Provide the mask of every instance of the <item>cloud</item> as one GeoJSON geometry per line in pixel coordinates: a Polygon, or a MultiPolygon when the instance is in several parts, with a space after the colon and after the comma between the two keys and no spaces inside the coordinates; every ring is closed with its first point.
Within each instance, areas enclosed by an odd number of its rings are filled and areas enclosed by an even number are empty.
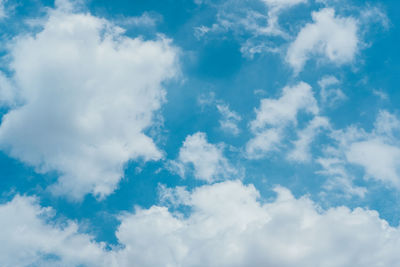
{"type": "Polygon", "coordinates": [[[244,2],[236,0],[230,0],[228,1],[199,1],[198,4],[207,4],[216,9],[216,19],[214,23],[208,26],[201,25],[194,28],[196,37],[201,38],[212,33],[216,33],[220,34],[228,31],[233,33],[240,42],[242,55],[252,58],[254,54],[267,52],[272,53],[276,53],[280,52],[280,46],[273,42],[274,37],[285,40],[289,39],[289,34],[282,29],[279,24],[279,16],[285,11],[299,4],[307,3],[307,0],[253,0],[244,2]]]}
{"type": "Polygon", "coordinates": [[[393,186],[398,189],[400,189],[400,144],[398,141],[398,137],[400,132],[400,122],[397,117],[386,111],[380,111],[376,120],[373,132],[366,136],[366,138],[353,142],[346,151],[346,157],[349,162],[355,164],[360,165],[364,168],[367,176],[393,186]]]}
{"type": "Polygon", "coordinates": [[[256,119],[250,122],[250,126],[252,133],[256,136],[247,143],[246,148],[247,156],[251,158],[260,158],[268,152],[277,149],[284,135],[284,130],[289,124],[296,125],[297,123],[297,116],[299,112],[303,112],[314,115],[318,114],[319,110],[316,99],[314,98],[312,90],[310,86],[303,82],[301,82],[294,86],[283,88],[280,98],[276,99],[266,98],[261,100],[260,108],[256,110],[256,119]]]}
{"type": "Polygon", "coordinates": [[[369,133],[363,129],[351,126],[343,130],[338,130],[334,131],[330,134],[337,144],[328,146],[324,153],[324,157],[321,157],[318,161],[324,169],[320,173],[332,178],[327,181],[327,189],[338,188],[342,185],[344,191],[349,194],[355,193],[355,194],[363,197],[365,189],[360,191],[360,188],[349,186],[354,178],[349,167],[355,165],[361,166],[365,172],[365,180],[372,179],[380,182],[385,185],[400,189],[400,170],[398,166],[400,165],[400,144],[398,140],[400,132],[400,122],[396,116],[382,109],[378,115],[375,122],[374,127],[369,133]]]}
{"type": "Polygon", "coordinates": [[[234,111],[231,110],[228,104],[221,100],[216,98],[214,92],[207,94],[203,94],[198,97],[197,101],[202,110],[208,106],[215,107],[221,117],[219,120],[220,127],[223,132],[229,133],[233,135],[239,135],[240,131],[238,124],[242,119],[240,115],[234,111]]]}
{"type": "Polygon", "coordinates": [[[175,161],[171,161],[169,168],[179,174],[180,176],[185,177],[187,171],[193,165],[194,178],[205,181],[209,183],[219,180],[229,178],[237,174],[238,172],[228,161],[223,154],[223,145],[215,145],[208,143],[206,133],[198,132],[194,134],[187,136],[180,149],[178,159],[175,161]]]}
{"type": "Polygon", "coordinates": [[[11,201],[0,205],[0,227],[1,225],[0,237],[2,244],[0,247],[0,265],[5,267],[24,266],[76,266],[80,265],[91,266],[111,266],[110,258],[105,254],[105,244],[95,242],[92,237],[86,234],[79,233],[77,224],[71,221],[67,221],[62,224],[51,222],[54,211],[50,208],[46,208],[40,207],[36,198],[32,197],[17,196],[11,201]]]}
{"type": "Polygon", "coordinates": [[[128,26],[137,27],[155,27],[160,20],[162,20],[162,16],[158,14],[156,14],[144,12],[141,16],[137,16],[123,17],[117,20],[118,25],[128,26]]]}
{"type": "Polygon", "coordinates": [[[299,73],[303,68],[306,62],[313,56],[321,56],[328,61],[340,65],[351,63],[355,57],[359,46],[359,42],[357,34],[358,29],[357,20],[352,17],[340,17],[335,15],[335,10],[331,8],[324,8],[317,12],[312,13],[313,22],[306,25],[301,29],[293,43],[289,46],[286,57],[287,62],[293,67],[295,73],[299,73]]]}
{"type": "Polygon", "coordinates": [[[320,92],[320,96],[322,105],[327,105],[332,107],[333,106],[343,101],[347,98],[346,96],[341,89],[333,87],[340,83],[338,79],[336,77],[332,76],[324,76],[323,78],[318,81],[318,83],[321,89],[320,92]]]}
{"type": "Polygon", "coordinates": [[[374,178],[391,184],[399,189],[400,189],[400,149],[399,147],[386,144],[378,139],[368,139],[370,140],[352,143],[346,154],[347,160],[351,163],[360,165],[364,167],[367,174],[374,178]]]}
{"type": "Polygon", "coordinates": [[[65,195],[74,199],[81,199],[87,192],[101,198],[113,192],[123,175],[124,164],[130,160],[143,159],[147,161],[160,159],[162,154],[145,131],[154,124],[154,113],[158,111],[165,98],[164,82],[177,76],[179,72],[177,61],[178,50],[172,45],[171,40],[161,36],[154,40],[146,41],[140,38],[131,38],[124,35],[123,30],[104,19],[98,18],[86,13],[72,12],[74,6],[68,1],[57,1],[58,7],[48,12],[48,18],[41,31],[35,34],[20,35],[9,45],[10,69],[13,74],[10,78],[10,84],[14,84],[19,93],[21,105],[11,108],[3,118],[0,128],[0,147],[11,156],[35,168],[38,173],[55,172],[59,175],[58,182],[50,188],[56,194],[65,195]]]}
{"type": "Polygon", "coordinates": [[[240,132],[240,130],[237,124],[241,121],[241,117],[235,112],[231,110],[230,109],[228,105],[224,104],[217,104],[217,108],[222,117],[219,121],[221,129],[226,132],[234,135],[238,135],[240,132]]]}
{"type": "Polygon", "coordinates": [[[14,86],[11,81],[7,78],[5,74],[3,74],[0,70],[0,107],[10,107],[15,105],[17,100],[17,96],[16,98],[17,93],[14,86]]]}
{"type": "Polygon", "coordinates": [[[265,203],[260,198],[259,192],[251,185],[244,185],[238,181],[229,181],[221,183],[197,188],[181,201],[193,211],[189,215],[184,217],[161,206],[154,206],[149,209],[138,209],[132,214],[124,214],[121,218],[121,224],[117,231],[118,240],[126,247],[118,253],[119,266],[128,266],[135,262],[139,266],[273,266],[281,267],[288,266],[391,266],[400,260],[397,249],[400,244],[400,233],[398,228],[390,227],[386,221],[380,219],[377,212],[360,208],[353,210],[344,207],[340,207],[323,210],[305,196],[296,200],[287,189],[279,187],[275,189],[277,197],[274,201],[265,203]]]}
{"type": "Polygon", "coordinates": [[[331,192],[335,192],[337,196],[343,196],[348,199],[354,196],[362,198],[366,196],[367,191],[366,187],[356,186],[353,182],[355,178],[349,172],[346,165],[346,161],[343,159],[338,157],[332,156],[318,158],[316,161],[323,169],[317,172],[317,173],[328,177],[328,179],[323,186],[324,189],[331,192]]]}
{"type": "MultiPolygon", "coordinates": [[[[189,208],[190,212],[186,217],[176,211],[169,210],[168,206],[153,206],[148,209],[137,208],[133,213],[124,213],[119,216],[120,224],[116,231],[116,235],[119,245],[112,246],[110,250],[105,250],[105,244],[93,241],[92,237],[78,232],[76,223],[70,222],[63,224],[49,222],[49,216],[53,213],[51,209],[39,207],[34,198],[17,196],[12,201],[0,205],[0,224],[3,230],[0,235],[5,244],[0,247],[0,262],[2,266],[113,266],[273,266],[281,267],[290,266],[394,266],[400,259],[398,248],[400,244],[400,229],[389,226],[387,222],[381,219],[376,211],[361,208],[351,209],[344,207],[339,207],[323,210],[307,197],[295,198],[288,189],[275,187],[276,200],[265,202],[253,185],[244,185],[239,181],[228,181],[199,187],[190,192],[178,187],[175,197],[172,201],[189,208]]],[[[174,193],[175,189],[163,188],[170,191],[174,193]]]]}
{"type": "Polygon", "coordinates": [[[8,0],[0,0],[0,19],[2,19],[6,17],[7,17],[6,11],[5,4],[7,1],[8,0]]]}
{"type": "Polygon", "coordinates": [[[302,162],[306,162],[311,160],[310,146],[313,140],[322,130],[330,128],[330,124],[328,119],[326,117],[316,116],[310,122],[306,128],[299,131],[298,134],[298,139],[294,143],[294,148],[288,155],[288,159],[293,161],[302,162]]]}

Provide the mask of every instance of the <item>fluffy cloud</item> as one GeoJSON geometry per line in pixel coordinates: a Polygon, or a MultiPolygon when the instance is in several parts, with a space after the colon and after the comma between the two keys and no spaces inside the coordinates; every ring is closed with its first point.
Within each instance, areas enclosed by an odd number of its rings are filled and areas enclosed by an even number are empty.
{"type": "Polygon", "coordinates": [[[199,132],[192,135],[187,136],[180,149],[178,159],[170,164],[172,169],[183,177],[185,177],[186,171],[192,167],[195,178],[211,183],[216,180],[227,178],[237,174],[237,170],[233,167],[230,164],[223,154],[223,145],[215,145],[208,143],[206,133],[199,132]]]}
{"type": "Polygon", "coordinates": [[[0,238],[2,241],[0,248],[0,265],[5,267],[24,266],[76,266],[84,264],[86,266],[110,266],[110,259],[105,253],[104,244],[94,242],[91,236],[79,233],[77,224],[70,221],[63,224],[58,224],[50,222],[54,211],[49,208],[43,208],[38,205],[36,198],[30,197],[16,196],[12,201],[0,205],[0,238]]]}
{"type": "Polygon", "coordinates": [[[398,140],[400,133],[400,122],[396,116],[386,111],[380,111],[375,122],[374,127],[371,132],[367,132],[363,129],[351,126],[344,130],[333,131],[331,137],[336,140],[336,144],[332,146],[328,146],[325,152],[325,157],[318,159],[318,161],[324,169],[320,172],[332,178],[327,183],[327,189],[341,188],[349,194],[364,195],[365,189],[355,187],[351,185],[354,177],[349,170],[349,166],[354,165],[360,165],[365,171],[365,179],[373,179],[395,188],[400,189],[400,173],[399,169],[400,161],[400,144],[398,140]]]}
{"type": "Polygon", "coordinates": [[[329,120],[325,117],[317,116],[312,119],[307,127],[303,129],[298,132],[298,139],[294,143],[295,148],[289,153],[288,158],[291,160],[301,162],[309,161],[311,158],[310,146],[313,140],[316,136],[318,134],[324,129],[329,129],[330,125],[329,120]]]}
{"type": "MultiPolygon", "coordinates": [[[[131,159],[157,160],[162,156],[152,139],[143,132],[154,124],[154,113],[159,109],[165,98],[165,91],[162,86],[164,82],[178,75],[177,60],[177,49],[173,47],[170,40],[161,36],[154,40],[146,41],[140,38],[131,38],[123,35],[124,31],[109,22],[86,13],[72,12],[73,6],[69,1],[57,1],[58,7],[50,11],[41,31],[37,33],[19,36],[9,45],[10,69],[13,74],[8,84],[15,84],[21,105],[11,108],[3,118],[0,128],[0,147],[10,155],[34,167],[41,173],[54,171],[59,174],[58,183],[51,187],[54,193],[61,194],[78,199],[88,192],[101,198],[113,192],[123,174],[124,164],[131,159]]],[[[2,101],[13,98],[7,94],[3,86],[1,90],[2,101]]],[[[4,77],[0,76],[1,85],[5,84],[4,77]]]]}
{"type": "Polygon", "coordinates": [[[1,72],[0,73],[0,107],[10,107],[15,105],[16,103],[16,94],[14,86],[10,80],[1,72]]]}
{"type": "Polygon", "coordinates": [[[400,122],[394,115],[389,113],[386,111],[381,111],[378,116],[375,123],[375,128],[372,133],[368,134],[363,138],[352,142],[346,151],[346,158],[351,163],[363,166],[368,177],[376,179],[400,189],[400,144],[397,139],[400,132],[400,122]]]}
{"type": "Polygon", "coordinates": [[[32,198],[16,197],[13,201],[0,205],[0,224],[3,230],[0,234],[2,239],[7,245],[0,246],[0,262],[2,266],[29,266],[33,265],[48,266],[119,266],[297,266],[395,266],[400,259],[398,248],[400,244],[400,229],[389,226],[386,221],[380,219],[377,212],[360,208],[353,210],[343,207],[322,210],[307,197],[295,198],[286,188],[276,187],[277,198],[271,202],[261,201],[259,192],[251,185],[244,185],[239,181],[228,181],[221,183],[199,187],[190,192],[179,188],[173,203],[189,207],[191,211],[187,216],[171,211],[165,206],[154,206],[148,209],[137,208],[134,213],[125,213],[120,216],[120,224],[116,232],[119,245],[106,252],[103,244],[94,243],[89,236],[77,233],[76,224],[70,222],[65,226],[49,223],[43,215],[50,213],[49,209],[39,207],[32,198]]]}
{"type": "Polygon", "coordinates": [[[141,266],[153,266],[157,265],[174,266],[331,266],[390,266],[400,260],[397,250],[400,240],[400,229],[390,227],[385,221],[381,220],[376,212],[359,208],[352,211],[344,207],[332,208],[325,211],[321,210],[307,197],[296,199],[284,188],[276,187],[277,197],[275,201],[263,204],[259,199],[259,193],[252,185],[246,186],[236,180],[197,188],[182,200],[183,204],[189,206],[193,212],[186,219],[168,211],[165,207],[155,206],[147,210],[138,210],[133,214],[123,215],[121,225],[117,232],[118,239],[126,246],[126,250],[121,252],[127,262],[139,262],[141,266]],[[145,247],[147,253],[142,253],[145,247]],[[135,253],[129,253],[134,251],[142,251],[135,253]]]}
{"type": "Polygon", "coordinates": [[[256,119],[250,123],[251,131],[256,136],[247,143],[246,150],[248,157],[253,158],[257,158],[261,157],[266,153],[272,150],[277,149],[284,134],[284,130],[289,124],[297,125],[297,116],[299,112],[305,112],[313,115],[317,115],[319,111],[316,99],[315,100],[311,87],[307,84],[302,82],[294,86],[283,88],[281,97],[277,99],[266,98],[261,100],[260,108],[256,110],[256,119]]]}
{"type": "Polygon", "coordinates": [[[293,68],[296,73],[300,72],[303,68],[306,62],[313,56],[321,56],[331,62],[340,65],[352,62],[357,52],[359,44],[357,33],[358,29],[357,20],[352,17],[343,17],[335,16],[335,10],[330,8],[326,8],[312,14],[313,22],[306,25],[301,30],[294,41],[288,49],[286,59],[293,68]]]}
{"type": "Polygon", "coordinates": [[[368,175],[374,178],[391,184],[400,189],[400,177],[399,173],[400,159],[400,149],[399,147],[386,144],[378,139],[373,139],[365,141],[357,142],[352,144],[346,154],[346,156],[349,162],[363,166],[368,175]]]}

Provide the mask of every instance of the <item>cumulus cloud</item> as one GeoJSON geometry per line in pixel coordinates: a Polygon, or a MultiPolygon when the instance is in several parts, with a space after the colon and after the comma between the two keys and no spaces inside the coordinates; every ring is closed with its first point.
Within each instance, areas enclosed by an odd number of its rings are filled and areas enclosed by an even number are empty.
{"type": "Polygon", "coordinates": [[[75,222],[70,221],[59,224],[50,221],[55,212],[50,208],[44,208],[39,205],[36,198],[21,196],[17,196],[11,201],[0,205],[0,238],[2,241],[0,248],[0,265],[5,267],[24,266],[77,266],[81,265],[90,266],[110,266],[111,263],[105,253],[105,244],[95,242],[92,237],[86,234],[79,233],[78,226],[75,222]]]}
{"type": "Polygon", "coordinates": [[[16,98],[17,93],[14,86],[10,80],[6,77],[6,75],[1,72],[0,73],[0,107],[10,107],[15,105],[17,100],[17,96],[16,98]]]}
{"type": "MultiPolygon", "coordinates": [[[[104,244],[94,242],[90,236],[77,232],[77,224],[70,222],[63,226],[48,222],[45,215],[52,212],[47,208],[43,208],[36,204],[33,198],[17,197],[10,202],[0,205],[0,224],[3,230],[0,234],[2,239],[7,245],[0,246],[0,262],[2,266],[80,266],[237,266],[339,266],[395,266],[400,259],[398,248],[400,244],[400,229],[388,225],[375,211],[359,208],[352,210],[345,207],[339,207],[323,210],[307,197],[295,198],[288,189],[280,187],[275,188],[277,195],[275,200],[267,202],[261,199],[259,193],[253,185],[244,185],[239,181],[228,181],[221,183],[199,187],[190,192],[178,187],[175,196],[171,201],[190,208],[190,213],[185,216],[164,206],[159,205],[146,209],[137,208],[133,213],[124,213],[119,216],[120,224],[115,233],[120,245],[104,250],[104,244]]],[[[166,189],[174,194],[175,189],[166,189]]]]}
{"type": "Polygon", "coordinates": [[[396,116],[384,110],[379,112],[373,129],[369,132],[355,126],[351,126],[346,129],[333,131],[330,136],[336,141],[336,145],[328,146],[324,154],[318,161],[324,169],[320,173],[327,175],[332,178],[327,181],[327,188],[338,188],[343,186],[343,190],[350,194],[355,194],[360,196],[364,196],[365,189],[350,186],[354,178],[349,169],[350,166],[355,165],[361,166],[365,172],[365,179],[373,179],[381,182],[385,185],[400,189],[400,171],[398,166],[400,165],[400,144],[398,140],[400,132],[400,122],[396,116]]]}
{"type": "Polygon", "coordinates": [[[316,99],[315,99],[311,88],[307,83],[302,82],[292,87],[287,86],[283,88],[281,96],[277,99],[267,98],[261,100],[260,108],[256,110],[256,119],[249,124],[254,137],[247,143],[246,148],[247,156],[251,158],[259,158],[269,151],[277,149],[284,135],[285,128],[290,124],[295,125],[297,124],[297,116],[299,112],[304,112],[313,115],[317,115],[319,111],[316,99]]]}
{"type": "Polygon", "coordinates": [[[391,184],[400,189],[400,178],[399,174],[400,158],[400,149],[399,147],[386,144],[378,139],[369,139],[371,140],[362,141],[353,143],[350,148],[346,153],[347,160],[351,163],[357,164],[363,166],[368,175],[374,178],[391,184]]]}
{"type": "Polygon", "coordinates": [[[353,142],[345,152],[347,160],[351,163],[363,166],[368,177],[382,181],[395,187],[400,190],[400,144],[398,141],[400,130],[400,122],[397,117],[386,111],[381,111],[378,115],[373,132],[369,134],[364,138],[353,142]]]}
{"type": "MultiPolygon", "coordinates": [[[[53,192],[78,199],[88,192],[101,198],[113,192],[123,174],[124,164],[130,159],[158,160],[162,155],[152,139],[143,132],[154,124],[154,113],[159,109],[165,98],[164,82],[178,75],[177,58],[177,49],[171,44],[171,40],[161,36],[154,40],[145,41],[140,38],[131,38],[124,35],[122,29],[113,25],[106,20],[95,17],[87,13],[72,12],[74,7],[69,1],[57,1],[58,7],[50,11],[41,31],[37,33],[18,36],[9,46],[11,62],[9,67],[13,74],[9,79],[9,84],[15,84],[19,93],[21,105],[11,108],[3,118],[0,128],[0,147],[11,156],[36,168],[37,173],[54,172],[59,174],[58,182],[52,188],[53,192]]],[[[2,99],[11,99],[6,94],[2,85],[2,99]]],[[[1,85],[5,84],[4,77],[0,76],[1,85]]]]}
{"type": "Polygon", "coordinates": [[[170,162],[170,169],[176,172],[183,177],[185,177],[187,171],[193,167],[193,173],[195,178],[211,183],[217,180],[229,178],[237,174],[238,172],[229,162],[223,153],[223,144],[218,145],[210,144],[207,140],[206,133],[198,132],[194,134],[187,136],[180,149],[178,159],[170,162]]]}
{"type": "Polygon", "coordinates": [[[321,56],[328,61],[338,65],[341,65],[352,62],[357,52],[359,44],[359,40],[357,34],[358,29],[357,20],[352,17],[341,17],[335,15],[335,10],[331,8],[325,8],[317,12],[312,13],[313,22],[306,25],[301,29],[293,43],[289,46],[286,57],[287,62],[293,67],[295,73],[299,73],[303,68],[306,62],[313,56],[321,56]]]}
{"type": "Polygon", "coordinates": [[[197,188],[181,202],[190,207],[193,212],[186,218],[170,212],[165,207],[155,206],[145,210],[138,209],[134,214],[125,214],[117,233],[119,240],[123,242],[127,249],[119,254],[128,262],[139,262],[141,266],[154,266],[158,265],[175,266],[334,266],[377,266],[394,264],[400,259],[397,250],[400,240],[400,229],[390,227],[386,221],[380,219],[376,212],[359,208],[352,210],[345,207],[332,208],[328,210],[322,210],[307,197],[296,199],[286,188],[276,187],[277,197],[273,202],[265,203],[259,199],[259,192],[251,185],[246,186],[237,180],[197,188]],[[141,251],[146,248],[147,253],[130,253],[136,251],[141,251]]]}

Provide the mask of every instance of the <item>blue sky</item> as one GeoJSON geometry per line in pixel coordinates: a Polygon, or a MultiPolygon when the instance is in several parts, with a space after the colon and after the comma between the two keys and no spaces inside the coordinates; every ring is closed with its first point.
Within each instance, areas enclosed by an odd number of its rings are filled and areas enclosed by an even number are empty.
{"type": "Polygon", "coordinates": [[[397,251],[399,244],[400,137],[399,84],[400,55],[398,50],[400,17],[398,1],[290,0],[232,0],[100,1],[91,0],[23,1],[0,0],[1,45],[0,84],[0,227],[0,266],[359,266],[395,266],[400,261],[397,251]]]}

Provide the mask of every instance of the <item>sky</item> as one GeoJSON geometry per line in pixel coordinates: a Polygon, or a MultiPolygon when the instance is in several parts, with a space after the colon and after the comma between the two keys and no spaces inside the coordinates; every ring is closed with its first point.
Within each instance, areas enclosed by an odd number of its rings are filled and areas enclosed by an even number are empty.
{"type": "Polygon", "coordinates": [[[119,0],[0,0],[0,266],[170,266],[308,266],[400,266],[400,106],[400,51],[400,2],[395,0],[362,1],[358,0],[119,0]]]}

